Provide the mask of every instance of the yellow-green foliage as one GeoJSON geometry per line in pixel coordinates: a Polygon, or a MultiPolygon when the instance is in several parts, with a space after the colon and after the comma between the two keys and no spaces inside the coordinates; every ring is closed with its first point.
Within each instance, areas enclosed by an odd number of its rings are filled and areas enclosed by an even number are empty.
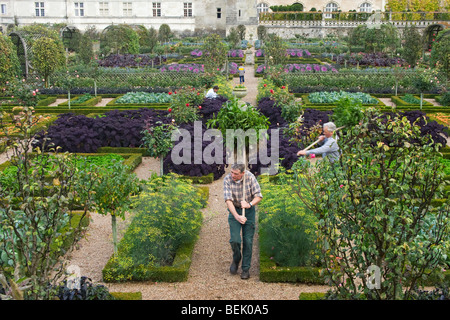
{"type": "Polygon", "coordinates": [[[229,99],[230,99],[234,96],[233,93],[233,88],[232,81],[227,80],[225,76],[217,76],[213,86],[217,85],[219,88],[218,94],[229,99]]]}
{"type": "MultiPolygon", "coordinates": [[[[295,192],[300,186],[295,180],[288,176],[286,176],[277,184],[269,182],[268,179],[262,179],[260,183],[264,199],[259,206],[260,232],[260,250],[280,265],[288,267],[293,266],[317,266],[320,257],[316,251],[316,228],[317,220],[313,213],[307,209],[295,192]]],[[[307,196],[307,190],[301,189],[303,194],[307,196]]]]}
{"type": "MultiPolygon", "coordinates": [[[[200,210],[203,206],[199,190],[191,184],[179,179],[176,175],[171,174],[160,177],[154,176],[144,187],[144,189],[134,203],[135,214],[119,246],[118,254],[112,257],[110,261],[103,271],[104,281],[149,280],[161,271],[154,268],[165,268],[167,272],[178,273],[177,269],[190,264],[189,249],[188,254],[180,252],[180,248],[190,247],[197,237],[202,221],[202,215],[200,210]]],[[[184,274],[175,276],[183,278],[184,274]]]]}

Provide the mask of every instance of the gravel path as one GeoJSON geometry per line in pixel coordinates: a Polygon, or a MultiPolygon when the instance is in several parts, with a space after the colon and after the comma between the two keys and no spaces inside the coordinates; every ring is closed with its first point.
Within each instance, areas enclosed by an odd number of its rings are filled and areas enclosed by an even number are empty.
{"type": "MultiPolygon", "coordinates": [[[[251,278],[247,280],[241,280],[239,275],[232,275],[228,272],[231,261],[231,249],[229,243],[229,233],[226,210],[223,200],[223,177],[209,185],[210,191],[209,205],[203,210],[204,222],[194,250],[189,276],[187,282],[171,283],[139,282],[132,282],[117,284],[108,284],[102,283],[101,271],[113,252],[111,237],[111,222],[109,217],[104,217],[94,213],[86,238],[80,241],[80,249],[73,252],[70,259],[70,264],[80,266],[81,274],[91,278],[94,282],[106,285],[112,291],[132,292],[141,291],[143,300],[233,300],[237,299],[256,300],[297,300],[301,292],[323,292],[327,291],[327,286],[312,286],[300,284],[264,283],[259,280],[259,252],[256,234],[254,243],[254,253],[250,270],[251,278]]],[[[148,178],[152,172],[159,172],[159,163],[157,159],[145,157],[142,164],[135,171],[140,178],[148,178]]],[[[120,222],[121,229],[125,230],[126,222],[120,222]]]]}

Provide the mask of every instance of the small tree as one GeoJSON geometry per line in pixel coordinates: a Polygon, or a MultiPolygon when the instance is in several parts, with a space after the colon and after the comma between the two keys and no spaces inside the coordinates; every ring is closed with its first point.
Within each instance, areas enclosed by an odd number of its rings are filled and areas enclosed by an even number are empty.
{"type": "Polygon", "coordinates": [[[110,166],[97,177],[98,183],[95,187],[95,191],[93,197],[98,213],[104,215],[111,214],[114,251],[116,254],[117,250],[117,216],[125,220],[125,214],[129,207],[132,201],[132,195],[138,190],[138,181],[135,174],[129,172],[129,168],[121,162],[113,161],[110,166]]]}
{"type": "Polygon", "coordinates": [[[61,44],[50,38],[46,37],[43,37],[36,40],[33,45],[32,50],[32,64],[34,68],[45,80],[45,86],[48,87],[48,79],[51,74],[56,70],[64,65],[65,61],[65,57],[64,50],[61,44]]]}
{"type": "Polygon", "coordinates": [[[6,135],[11,155],[10,161],[14,170],[0,172],[0,198],[2,204],[0,208],[0,271],[17,283],[24,278],[28,278],[28,288],[25,293],[28,299],[47,299],[52,297],[52,293],[49,287],[55,285],[65,273],[65,263],[61,257],[67,252],[71,250],[78,239],[83,227],[82,223],[86,215],[86,210],[77,223],[73,223],[70,205],[74,196],[74,181],[75,168],[69,154],[59,154],[52,156],[43,153],[37,148],[37,156],[31,156],[33,139],[32,128],[40,118],[33,115],[33,108],[25,107],[23,113],[18,117],[13,117],[11,120],[19,131],[15,138],[2,131],[4,114],[0,118],[0,132],[6,135]]]}
{"type": "Polygon", "coordinates": [[[11,81],[15,76],[20,74],[20,64],[14,46],[12,42],[9,38],[4,36],[0,32],[0,85],[4,85],[7,81],[11,81]]]}
{"type": "Polygon", "coordinates": [[[413,87],[420,93],[420,108],[422,111],[423,99],[423,95],[424,93],[429,91],[434,87],[436,86],[436,82],[433,82],[432,70],[430,69],[426,69],[421,72],[420,72],[413,78],[412,83],[413,87]]]}
{"type": "Polygon", "coordinates": [[[323,243],[324,273],[332,288],[328,296],[340,299],[409,299],[415,287],[432,272],[439,271],[445,260],[445,255],[449,248],[450,201],[439,207],[432,205],[433,199],[443,197],[444,172],[438,153],[439,145],[433,144],[428,136],[423,136],[419,126],[413,125],[405,118],[384,116],[369,109],[362,124],[354,126],[339,142],[342,152],[341,159],[333,164],[328,161],[318,162],[313,174],[303,175],[298,190],[308,190],[311,200],[299,191],[299,195],[319,219],[318,228],[319,243],[323,243]],[[371,270],[379,271],[379,275],[370,274],[371,270]]]}
{"type": "Polygon", "coordinates": [[[92,40],[91,39],[87,34],[83,34],[80,39],[80,43],[79,48],[77,54],[79,59],[83,64],[88,65],[92,60],[94,56],[92,40]]]}
{"type": "Polygon", "coordinates": [[[145,136],[142,139],[143,145],[149,152],[150,156],[160,158],[160,176],[163,176],[164,172],[163,167],[163,161],[164,159],[173,147],[172,134],[177,129],[174,125],[170,124],[164,124],[159,121],[154,125],[146,124],[146,129],[141,133],[145,136]]]}
{"type": "Polygon", "coordinates": [[[230,27],[229,33],[227,37],[227,40],[230,44],[231,48],[239,48],[240,46],[240,40],[239,35],[236,29],[237,28],[232,27],[231,29],[230,27]]]}
{"type": "Polygon", "coordinates": [[[414,67],[419,59],[423,48],[422,37],[414,24],[406,27],[403,34],[404,40],[404,45],[403,56],[410,66],[414,67]]]}
{"type": "Polygon", "coordinates": [[[227,49],[226,45],[223,42],[221,38],[218,34],[211,34],[205,38],[202,48],[204,55],[204,67],[205,71],[210,72],[216,72],[217,68],[221,68],[224,64],[226,59],[227,49]]]}
{"type": "Polygon", "coordinates": [[[244,40],[245,39],[246,27],[243,25],[238,25],[236,28],[238,35],[240,40],[244,40]]]}
{"type": "Polygon", "coordinates": [[[261,25],[260,24],[257,28],[257,33],[258,39],[264,41],[266,37],[267,33],[267,28],[265,26],[261,25]]]}
{"type": "Polygon", "coordinates": [[[450,74],[450,58],[449,60],[450,52],[450,32],[448,29],[440,32],[437,36],[433,35],[436,38],[432,38],[433,42],[431,52],[430,62],[431,66],[435,68],[446,77],[448,78],[450,74]]]}
{"type": "Polygon", "coordinates": [[[172,34],[170,26],[166,24],[161,24],[161,26],[159,28],[158,35],[159,41],[160,41],[162,45],[164,42],[168,42],[172,34]]]}
{"type": "Polygon", "coordinates": [[[270,34],[266,39],[264,46],[264,53],[268,60],[268,65],[276,65],[285,63],[287,59],[287,55],[286,51],[287,47],[286,43],[278,35],[270,34]]]}

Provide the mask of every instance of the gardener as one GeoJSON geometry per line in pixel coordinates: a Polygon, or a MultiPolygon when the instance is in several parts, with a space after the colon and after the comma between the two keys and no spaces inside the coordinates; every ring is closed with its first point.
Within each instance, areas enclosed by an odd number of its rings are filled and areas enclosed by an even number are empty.
{"type": "Polygon", "coordinates": [[[215,86],[209,90],[205,96],[205,98],[207,98],[214,99],[218,97],[217,91],[218,93],[219,87],[217,86],[215,86]]]}
{"type": "Polygon", "coordinates": [[[241,84],[245,83],[244,76],[245,72],[245,68],[244,68],[243,64],[241,64],[238,70],[239,71],[239,75],[240,83],[241,84]]]}
{"type": "Polygon", "coordinates": [[[242,255],[242,268],[241,279],[248,279],[250,276],[249,271],[251,263],[253,238],[255,230],[255,206],[261,201],[262,197],[260,186],[255,177],[251,172],[245,169],[245,165],[241,164],[233,164],[231,168],[231,173],[224,178],[224,199],[226,203],[229,215],[228,219],[230,230],[230,242],[233,256],[233,260],[230,269],[230,274],[236,274],[242,255]],[[241,256],[241,228],[242,230],[242,242],[243,244],[241,256]],[[243,190],[244,178],[245,180],[245,200],[243,190]],[[241,213],[245,208],[245,216],[241,213]]]}
{"type": "Polygon", "coordinates": [[[322,158],[328,158],[331,163],[339,159],[340,155],[340,149],[338,145],[336,140],[332,136],[336,129],[336,125],[332,122],[328,122],[323,125],[323,135],[319,136],[320,143],[323,144],[319,147],[314,149],[306,150],[300,150],[297,154],[298,156],[305,155],[318,154],[322,154],[322,158]]]}

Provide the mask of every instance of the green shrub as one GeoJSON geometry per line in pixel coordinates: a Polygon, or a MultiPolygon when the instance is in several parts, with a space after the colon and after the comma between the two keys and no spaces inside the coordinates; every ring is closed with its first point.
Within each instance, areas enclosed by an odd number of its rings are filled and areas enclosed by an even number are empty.
{"type": "Polygon", "coordinates": [[[175,259],[176,252],[184,246],[193,242],[197,237],[202,221],[202,215],[200,210],[202,206],[201,195],[193,185],[178,179],[176,175],[171,174],[161,177],[152,176],[134,203],[134,209],[136,213],[119,245],[117,255],[112,257],[104,273],[104,281],[115,281],[137,279],[142,280],[152,276],[152,268],[159,267],[177,266],[185,263],[185,259],[175,259]]]}
{"type": "Polygon", "coordinates": [[[288,175],[280,174],[279,177],[280,184],[274,184],[266,180],[261,181],[261,186],[264,197],[264,201],[259,205],[260,243],[260,249],[280,266],[308,266],[317,265],[319,255],[315,252],[316,248],[316,235],[315,237],[317,219],[314,216],[303,204],[293,191],[293,186],[288,175]]]}
{"type": "Polygon", "coordinates": [[[437,101],[443,106],[450,106],[450,91],[445,91],[441,96],[437,98],[437,101]]]}

